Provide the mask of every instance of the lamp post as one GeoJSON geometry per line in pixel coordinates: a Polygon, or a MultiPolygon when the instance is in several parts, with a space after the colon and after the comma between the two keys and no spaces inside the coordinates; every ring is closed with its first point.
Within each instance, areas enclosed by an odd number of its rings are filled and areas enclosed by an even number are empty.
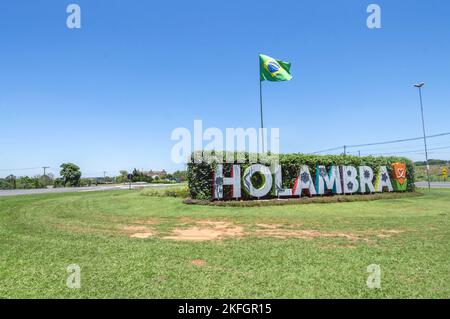
{"type": "Polygon", "coordinates": [[[414,84],[414,87],[418,88],[419,92],[420,103],[422,120],[423,133],[424,145],[425,149],[426,165],[427,176],[428,186],[429,190],[431,188],[430,181],[429,169],[428,154],[426,137],[425,124],[424,120],[424,116],[423,107],[421,90],[425,83],[421,82],[423,83],[414,84]]]}

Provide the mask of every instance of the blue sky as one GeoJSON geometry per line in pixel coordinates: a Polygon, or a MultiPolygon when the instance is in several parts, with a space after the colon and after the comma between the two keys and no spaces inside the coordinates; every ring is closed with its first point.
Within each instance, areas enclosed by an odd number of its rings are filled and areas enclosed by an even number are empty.
{"type": "MultiPolygon", "coordinates": [[[[171,162],[170,151],[174,143],[169,137],[175,127],[193,128],[194,119],[202,119],[205,127],[259,127],[258,52],[291,62],[294,80],[283,83],[264,83],[265,126],[280,128],[281,152],[310,152],[346,144],[357,144],[420,136],[422,132],[417,92],[411,85],[419,81],[427,82],[423,92],[427,133],[433,134],[450,131],[450,2],[446,0],[410,1],[285,1],[281,4],[274,1],[115,1],[86,0],[72,1],[32,1],[16,0],[0,2],[0,176],[12,173],[19,175],[41,173],[40,169],[13,171],[7,169],[51,166],[54,173],[62,162],[70,161],[79,165],[85,175],[101,175],[104,170],[112,174],[121,169],[165,169],[171,171],[184,167],[171,162]],[[374,30],[366,27],[366,8],[371,3],[380,4],[382,11],[382,28],[374,30]],[[76,30],[66,28],[66,6],[71,3],[80,4],[82,29],[76,30]]],[[[421,150],[422,144],[418,142],[361,149],[361,153],[421,150]]],[[[450,147],[450,137],[429,140],[430,148],[450,147]]],[[[450,148],[431,152],[430,157],[450,159],[450,148]]],[[[404,153],[413,159],[422,159],[422,153],[404,153]]]]}

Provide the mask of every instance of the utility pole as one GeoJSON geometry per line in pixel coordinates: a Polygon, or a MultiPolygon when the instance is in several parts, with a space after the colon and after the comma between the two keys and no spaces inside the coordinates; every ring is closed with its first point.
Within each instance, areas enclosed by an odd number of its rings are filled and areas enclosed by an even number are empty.
{"type": "Polygon", "coordinates": [[[104,179],[104,184],[106,184],[106,171],[103,171],[104,179]]]}
{"type": "Polygon", "coordinates": [[[50,168],[51,167],[45,166],[41,168],[43,168],[43,176],[46,176],[46,169],[50,168]]]}
{"type": "Polygon", "coordinates": [[[347,146],[345,145],[343,146],[344,152],[344,156],[346,156],[347,150],[346,152],[347,146]]]}
{"type": "Polygon", "coordinates": [[[415,87],[419,89],[419,94],[421,111],[422,121],[423,135],[425,151],[426,163],[427,178],[428,182],[428,187],[430,191],[431,188],[430,182],[429,167],[428,155],[427,144],[426,135],[424,117],[423,107],[421,89],[425,83],[417,83],[419,84],[414,84],[414,88],[415,87]]]}

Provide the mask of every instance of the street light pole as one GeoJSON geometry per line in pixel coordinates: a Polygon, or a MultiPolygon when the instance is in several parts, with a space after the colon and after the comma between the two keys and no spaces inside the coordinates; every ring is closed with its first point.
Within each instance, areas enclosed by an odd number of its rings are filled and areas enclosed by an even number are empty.
{"type": "Polygon", "coordinates": [[[419,84],[414,84],[414,88],[415,87],[419,89],[419,93],[421,112],[422,120],[423,134],[425,151],[426,163],[427,178],[428,182],[428,186],[429,190],[431,188],[430,181],[429,169],[428,154],[426,136],[425,126],[424,117],[423,106],[421,90],[425,83],[417,83],[419,84]]]}

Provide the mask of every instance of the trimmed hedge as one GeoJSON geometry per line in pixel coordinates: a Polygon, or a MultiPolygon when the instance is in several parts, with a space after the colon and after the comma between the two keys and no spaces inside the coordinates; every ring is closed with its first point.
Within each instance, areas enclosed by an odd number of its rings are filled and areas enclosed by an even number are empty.
{"type": "MultiPolygon", "coordinates": [[[[313,178],[315,177],[317,165],[324,165],[328,168],[333,165],[349,165],[357,167],[363,165],[371,167],[374,172],[374,180],[378,173],[380,166],[386,166],[392,181],[392,164],[398,162],[406,163],[407,173],[407,191],[414,191],[414,166],[412,161],[404,157],[376,157],[370,156],[362,157],[347,155],[318,155],[296,154],[280,154],[278,157],[278,162],[282,169],[283,188],[293,188],[296,179],[297,179],[301,165],[307,165],[313,178]]],[[[192,154],[192,160],[187,166],[187,176],[190,195],[192,199],[206,200],[204,199],[212,200],[213,179],[214,171],[217,166],[216,162],[209,163],[205,161],[199,163],[193,162],[194,154],[192,154]]],[[[224,176],[230,176],[231,170],[233,164],[240,164],[241,172],[241,177],[246,168],[251,165],[248,160],[249,158],[249,153],[234,153],[235,163],[223,163],[223,168],[224,176]],[[245,163],[237,163],[235,159],[245,157],[245,163]]],[[[224,186],[224,199],[231,198],[231,186],[224,186]]],[[[269,166],[274,161],[268,160],[258,162],[269,166]]],[[[242,194],[242,199],[250,199],[250,196],[243,191],[242,194]]],[[[255,187],[258,187],[258,177],[253,180],[255,187]]],[[[271,195],[264,198],[270,198],[275,197],[271,195]]]]}
{"type": "Polygon", "coordinates": [[[275,198],[263,200],[222,200],[218,201],[189,199],[182,200],[184,204],[195,205],[199,205],[221,207],[255,207],[278,206],[282,206],[304,204],[319,204],[342,203],[350,202],[371,201],[391,199],[399,199],[423,196],[423,194],[416,191],[417,192],[401,192],[365,194],[355,194],[350,196],[346,195],[324,196],[309,197],[281,199],[275,198]]]}

